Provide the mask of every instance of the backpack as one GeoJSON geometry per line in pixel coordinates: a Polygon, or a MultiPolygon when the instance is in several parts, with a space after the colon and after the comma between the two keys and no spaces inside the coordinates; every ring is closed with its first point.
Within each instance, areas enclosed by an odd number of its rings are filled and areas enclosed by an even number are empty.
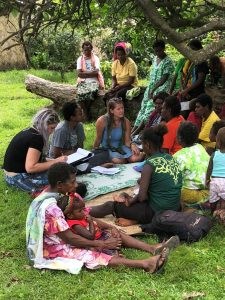
{"type": "Polygon", "coordinates": [[[212,226],[211,220],[207,217],[196,213],[179,212],[168,210],[161,213],[155,215],[152,220],[152,223],[141,226],[143,231],[149,233],[153,233],[158,235],[161,237],[169,237],[174,235],[178,235],[180,239],[189,243],[198,241],[203,237],[207,235],[212,226]]]}

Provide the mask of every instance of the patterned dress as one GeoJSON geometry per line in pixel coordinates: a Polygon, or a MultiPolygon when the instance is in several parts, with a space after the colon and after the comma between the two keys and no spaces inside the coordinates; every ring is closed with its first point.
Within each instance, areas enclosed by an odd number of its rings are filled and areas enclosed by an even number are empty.
{"type": "Polygon", "coordinates": [[[154,87],[157,82],[159,82],[164,75],[169,74],[169,76],[165,83],[157,88],[154,93],[153,96],[157,95],[160,92],[168,92],[170,88],[173,76],[174,65],[173,62],[169,56],[167,56],[157,64],[157,58],[155,55],[153,62],[150,73],[149,80],[149,84],[145,91],[141,106],[141,108],[139,112],[135,122],[135,126],[139,126],[143,120],[146,124],[150,114],[154,109],[154,105],[153,100],[149,100],[148,95],[150,90],[154,87]]]}
{"type": "Polygon", "coordinates": [[[194,146],[188,147],[183,148],[175,153],[173,157],[176,159],[179,165],[182,172],[183,178],[182,191],[181,196],[181,200],[187,203],[197,203],[202,202],[207,200],[209,195],[208,191],[205,185],[206,174],[210,157],[209,156],[201,144],[195,144],[194,146]]]}
{"type": "Polygon", "coordinates": [[[43,257],[50,259],[60,257],[75,259],[83,262],[86,267],[90,269],[95,269],[109,264],[107,263],[111,260],[112,256],[105,254],[101,252],[92,251],[84,249],[79,249],[75,247],[65,243],[60,237],[55,234],[65,231],[69,229],[69,226],[66,221],[62,212],[55,202],[54,204],[48,206],[45,212],[44,238],[43,241],[43,257]]]}

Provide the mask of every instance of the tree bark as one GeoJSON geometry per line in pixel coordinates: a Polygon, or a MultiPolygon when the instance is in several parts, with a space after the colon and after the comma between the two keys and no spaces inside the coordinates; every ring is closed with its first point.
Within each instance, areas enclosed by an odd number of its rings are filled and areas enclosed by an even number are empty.
{"type": "Polygon", "coordinates": [[[55,107],[58,108],[62,107],[63,103],[77,101],[77,91],[75,86],[74,85],[55,83],[57,82],[52,82],[33,75],[27,75],[26,79],[25,80],[25,85],[27,90],[42,97],[44,97],[52,100],[54,104],[55,107]]]}
{"type": "Polygon", "coordinates": [[[192,38],[199,36],[212,30],[221,29],[225,29],[225,20],[221,19],[214,20],[207,24],[198,28],[189,30],[185,32],[179,32],[172,28],[164,19],[160,14],[157,9],[154,2],[151,0],[136,0],[138,4],[141,8],[146,18],[157,30],[159,29],[168,39],[169,43],[171,43],[179,52],[196,64],[204,61],[208,59],[217,53],[225,47],[225,37],[216,42],[211,43],[204,48],[198,51],[193,51],[187,46],[185,41],[192,38]]]}

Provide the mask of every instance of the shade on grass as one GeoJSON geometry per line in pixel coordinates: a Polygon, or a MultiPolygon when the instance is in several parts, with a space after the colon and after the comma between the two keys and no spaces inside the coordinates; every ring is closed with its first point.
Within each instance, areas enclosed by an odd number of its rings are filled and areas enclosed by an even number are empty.
{"type": "MultiPolygon", "coordinates": [[[[86,299],[117,299],[184,299],[184,293],[198,292],[205,299],[223,299],[225,287],[225,236],[223,227],[216,225],[207,237],[199,242],[188,246],[184,244],[171,253],[165,274],[158,276],[150,275],[140,270],[128,270],[122,267],[116,270],[107,268],[96,271],[88,271],[84,269],[79,275],[75,276],[64,272],[36,270],[30,267],[26,257],[25,244],[25,225],[26,215],[31,199],[29,195],[6,186],[1,173],[0,189],[0,299],[86,299]]],[[[32,73],[32,71],[11,71],[0,73],[0,161],[2,162],[5,150],[10,140],[16,133],[30,124],[32,116],[40,108],[51,103],[51,101],[43,99],[31,94],[25,90],[23,83],[25,73],[32,73]]],[[[90,149],[94,139],[94,124],[85,124],[85,128],[87,139],[85,143],[86,147],[90,149]]],[[[145,258],[148,254],[131,249],[122,251],[128,258],[145,258]]],[[[57,73],[42,71],[34,71],[33,74],[48,79],[58,81],[57,73]]],[[[148,242],[156,242],[156,236],[142,239],[148,242]]],[[[67,75],[68,81],[72,83],[73,73],[67,75]]]]}

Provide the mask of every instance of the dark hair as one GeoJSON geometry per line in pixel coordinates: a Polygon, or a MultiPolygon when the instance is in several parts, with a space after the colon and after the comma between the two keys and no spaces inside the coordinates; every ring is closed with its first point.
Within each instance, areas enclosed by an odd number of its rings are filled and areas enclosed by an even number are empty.
{"type": "Polygon", "coordinates": [[[159,92],[158,94],[153,97],[153,102],[154,102],[158,99],[160,99],[164,101],[166,97],[167,98],[169,95],[169,94],[165,92],[159,92]]]}
{"type": "Polygon", "coordinates": [[[216,136],[219,130],[220,129],[224,127],[225,127],[225,120],[221,120],[214,122],[211,128],[212,133],[216,136]]]}
{"type": "Polygon", "coordinates": [[[64,213],[67,207],[67,213],[71,212],[73,209],[77,209],[81,207],[81,203],[83,207],[84,205],[85,207],[85,202],[80,199],[76,197],[73,198],[73,203],[69,209],[68,210],[69,197],[68,195],[64,195],[60,197],[57,201],[57,205],[64,213]]]}
{"type": "Polygon", "coordinates": [[[115,52],[119,51],[123,51],[125,55],[126,53],[126,52],[124,48],[120,46],[118,46],[115,48],[115,52]]]}
{"type": "Polygon", "coordinates": [[[194,103],[199,103],[200,105],[204,107],[207,106],[208,106],[209,109],[212,110],[213,103],[212,99],[209,95],[205,94],[203,94],[199,95],[196,99],[196,102],[194,103]]]}
{"type": "Polygon", "coordinates": [[[71,116],[73,115],[75,110],[80,109],[80,106],[76,103],[68,102],[64,104],[62,109],[62,113],[63,117],[66,121],[70,121],[71,116]]]}
{"type": "Polygon", "coordinates": [[[165,107],[170,110],[172,117],[175,117],[180,115],[181,109],[181,105],[179,100],[178,100],[176,96],[170,96],[166,98],[165,97],[164,103],[165,107]]]}
{"type": "Polygon", "coordinates": [[[76,169],[71,165],[66,163],[60,162],[55,164],[50,167],[47,174],[48,176],[48,180],[51,187],[55,187],[58,181],[59,182],[66,183],[70,178],[71,175],[76,174],[76,169]]]}
{"type": "Polygon", "coordinates": [[[163,124],[160,124],[153,127],[144,129],[143,133],[141,138],[143,142],[151,143],[155,148],[161,148],[163,143],[163,137],[168,131],[167,126],[163,124]]]}
{"type": "Polygon", "coordinates": [[[85,41],[84,43],[83,41],[82,48],[83,50],[84,48],[84,46],[90,46],[91,50],[93,49],[93,46],[91,42],[87,41],[85,41]]]}
{"type": "Polygon", "coordinates": [[[157,40],[153,43],[153,47],[152,45],[153,49],[156,48],[160,48],[165,49],[165,42],[162,40],[157,40]]]}
{"type": "Polygon", "coordinates": [[[217,134],[216,139],[217,145],[219,149],[225,149],[225,128],[223,127],[224,128],[220,128],[217,134]]]}
{"type": "Polygon", "coordinates": [[[177,135],[183,144],[184,141],[185,146],[191,147],[190,146],[197,142],[198,138],[198,134],[199,134],[197,126],[191,122],[187,121],[185,121],[180,124],[180,125],[177,132],[177,135]]]}
{"type": "Polygon", "coordinates": [[[192,50],[199,50],[203,48],[202,45],[201,41],[197,39],[194,39],[192,40],[188,43],[188,45],[192,50]]]}

